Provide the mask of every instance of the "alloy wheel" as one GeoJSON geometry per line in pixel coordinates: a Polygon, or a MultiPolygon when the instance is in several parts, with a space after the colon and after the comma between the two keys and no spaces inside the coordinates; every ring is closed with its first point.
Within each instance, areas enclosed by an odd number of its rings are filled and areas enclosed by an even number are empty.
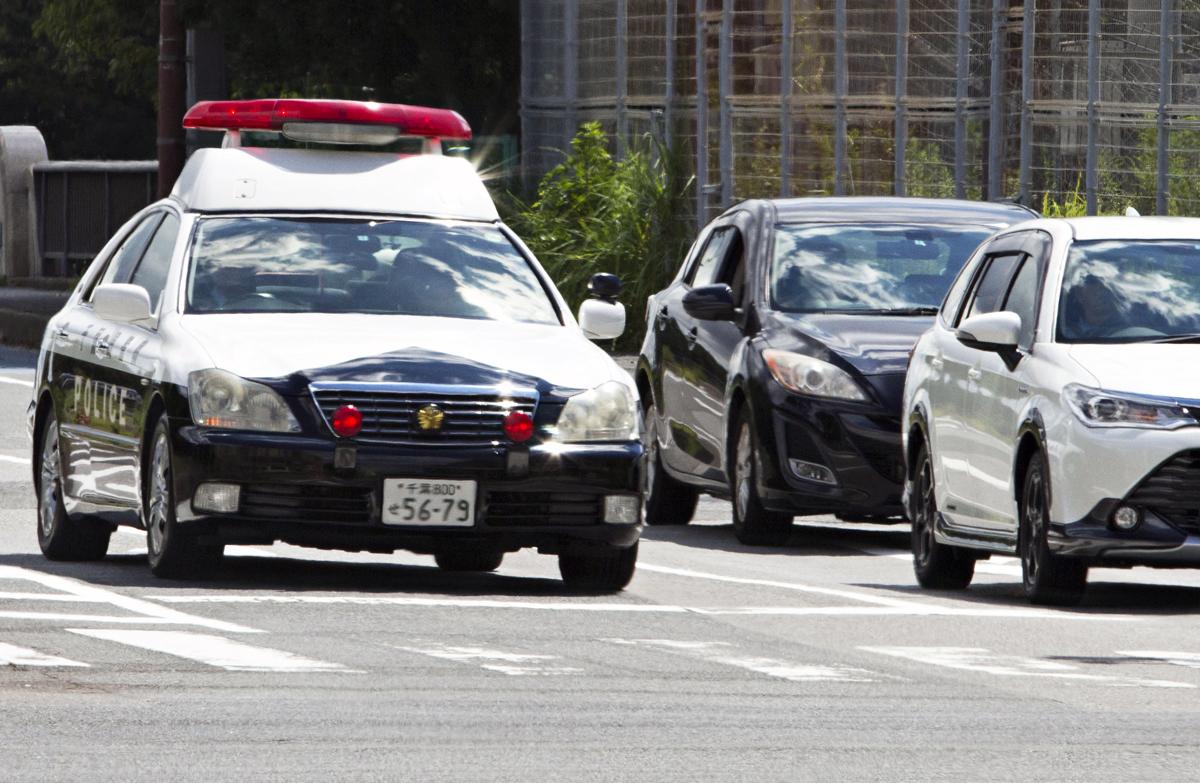
{"type": "Polygon", "coordinates": [[[59,448],[58,431],[56,426],[49,426],[45,435],[41,457],[40,476],[40,500],[39,519],[43,536],[48,537],[52,535],[58,513],[61,470],[59,448]]]}
{"type": "Polygon", "coordinates": [[[753,453],[750,428],[744,424],[740,431],[737,446],[735,464],[736,499],[738,515],[742,518],[746,518],[750,503],[752,487],[752,467],[753,453]]]}
{"type": "Polygon", "coordinates": [[[1045,524],[1045,494],[1043,490],[1043,479],[1040,472],[1033,472],[1027,480],[1023,500],[1025,518],[1027,522],[1025,539],[1022,548],[1022,556],[1025,567],[1024,571],[1026,583],[1033,584],[1037,582],[1042,565],[1040,544],[1045,524]]]}
{"type": "Polygon", "coordinates": [[[165,538],[170,498],[169,488],[170,476],[170,460],[168,439],[165,432],[160,432],[155,441],[151,461],[149,496],[147,515],[147,529],[149,536],[149,546],[154,553],[161,552],[165,538]]]}
{"type": "Polygon", "coordinates": [[[912,523],[915,529],[913,539],[917,550],[915,554],[918,567],[927,568],[936,543],[934,535],[934,523],[936,512],[931,461],[927,459],[922,462],[918,483],[918,494],[915,518],[912,523]]]}

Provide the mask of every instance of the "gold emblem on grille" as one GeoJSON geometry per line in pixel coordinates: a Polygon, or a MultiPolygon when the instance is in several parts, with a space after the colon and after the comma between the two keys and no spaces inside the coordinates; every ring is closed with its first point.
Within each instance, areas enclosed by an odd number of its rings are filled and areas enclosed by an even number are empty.
{"type": "Polygon", "coordinates": [[[424,406],[417,411],[416,416],[416,420],[418,425],[421,430],[429,432],[440,430],[444,422],[445,414],[437,405],[430,404],[424,406]]]}

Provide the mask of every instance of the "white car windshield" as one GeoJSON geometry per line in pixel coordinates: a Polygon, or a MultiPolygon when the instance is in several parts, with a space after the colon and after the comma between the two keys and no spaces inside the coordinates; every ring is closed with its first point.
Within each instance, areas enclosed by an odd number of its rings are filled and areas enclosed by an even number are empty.
{"type": "Polygon", "coordinates": [[[798,225],[776,225],[774,253],[771,272],[771,296],[774,309],[792,312],[884,313],[911,310],[935,312],[963,263],[992,230],[979,226],[925,226],[882,224],[798,225]]]}
{"type": "Polygon", "coordinates": [[[1150,241],[1111,240],[1078,242],[1072,246],[1066,265],[1057,323],[1057,340],[1068,343],[1123,343],[1200,339],[1200,241],[1150,241]]]}
{"type": "Polygon", "coordinates": [[[216,217],[201,219],[193,242],[187,290],[187,304],[189,313],[299,312],[401,314],[552,324],[561,324],[555,305],[534,270],[499,227],[415,220],[375,220],[269,217],[216,217]]]}

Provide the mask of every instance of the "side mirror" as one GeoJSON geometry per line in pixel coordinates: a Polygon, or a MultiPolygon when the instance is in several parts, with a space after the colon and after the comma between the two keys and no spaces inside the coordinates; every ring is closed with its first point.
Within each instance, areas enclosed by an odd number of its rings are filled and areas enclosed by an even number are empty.
{"type": "Polygon", "coordinates": [[[1004,353],[1013,351],[1017,348],[1022,324],[1020,316],[1014,312],[1001,311],[973,316],[960,323],[956,335],[958,340],[965,345],[973,348],[1004,353]]]}
{"type": "Polygon", "coordinates": [[[143,287],[129,284],[105,284],[97,287],[93,293],[92,304],[97,315],[106,320],[125,323],[131,323],[151,319],[151,304],[148,292],[143,287]]]}
{"type": "Polygon", "coordinates": [[[684,310],[693,317],[701,320],[720,321],[730,321],[735,319],[738,313],[732,290],[728,284],[714,284],[694,288],[683,297],[682,302],[684,310]]]}
{"type": "Polygon", "coordinates": [[[602,340],[615,339],[623,333],[625,326],[626,314],[624,305],[618,302],[592,298],[584,301],[579,308],[578,317],[579,324],[586,337],[593,340],[602,340]]]}
{"type": "Polygon", "coordinates": [[[623,284],[618,276],[608,273],[596,273],[590,279],[588,285],[588,292],[591,297],[608,302],[616,302],[623,288],[623,284]]]}

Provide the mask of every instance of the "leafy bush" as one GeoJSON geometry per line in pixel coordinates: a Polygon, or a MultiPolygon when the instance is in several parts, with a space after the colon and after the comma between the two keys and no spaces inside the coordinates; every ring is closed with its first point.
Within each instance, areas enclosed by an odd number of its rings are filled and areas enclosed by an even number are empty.
{"type": "Polygon", "coordinates": [[[620,300],[627,306],[627,330],[615,347],[621,350],[636,350],[644,333],[643,305],[648,296],[664,287],[674,275],[693,237],[693,226],[684,213],[693,180],[684,174],[684,157],[649,135],[630,144],[621,160],[609,152],[607,137],[598,122],[582,124],[564,161],[545,175],[531,204],[512,196],[506,206],[506,221],[531,248],[574,310],[587,296],[587,283],[592,275],[601,271],[617,274],[626,285],[620,300]]]}

